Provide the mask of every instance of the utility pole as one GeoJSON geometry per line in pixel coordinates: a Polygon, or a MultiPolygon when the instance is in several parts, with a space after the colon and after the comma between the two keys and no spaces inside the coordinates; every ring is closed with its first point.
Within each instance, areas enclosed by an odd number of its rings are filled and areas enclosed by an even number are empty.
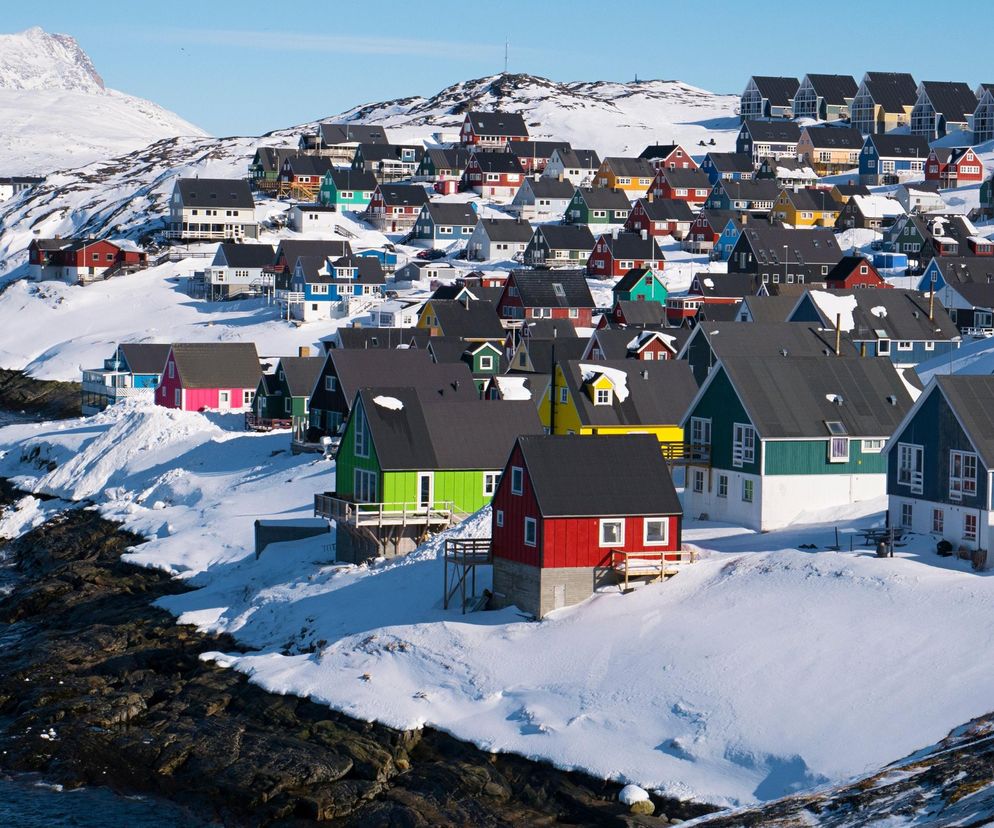
{"type": "Polygon", "coordinates": [[[508,57],[509,43],[507,39],[505,40],[504,63],[504,68],[503,73],[506,74],[508,73],[508,57]]]}

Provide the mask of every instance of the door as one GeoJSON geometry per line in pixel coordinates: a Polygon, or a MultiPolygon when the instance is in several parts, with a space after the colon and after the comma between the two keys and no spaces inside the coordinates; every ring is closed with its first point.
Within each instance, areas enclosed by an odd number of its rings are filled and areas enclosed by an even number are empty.
{"type": "Polygon", "coordinates": [[[223,391],[219,391],[219,401],[218,406],[220,410],[228,410],[230,407],[230,391],[223,391]]]}
{"type": "Polygon", "coordinates": [[[433,501],[433,475],[429,472],[419,472],[417,476],[417,504],[419,509],[427,509],[431,508],[433,501]]]}
{"type": "Polygon", "coordinates": [[[565,584],[558,584],[553,586],[553,609],[560,609],[566,606],[565,595],[565,584]]]}

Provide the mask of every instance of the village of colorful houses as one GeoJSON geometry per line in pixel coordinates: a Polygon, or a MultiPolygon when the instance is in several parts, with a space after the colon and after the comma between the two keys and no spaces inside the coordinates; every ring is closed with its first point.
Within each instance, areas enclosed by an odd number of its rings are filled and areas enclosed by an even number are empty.
{"type": "Polygon", "coordinates": [[[260,527],[276,537],[333,531],[337,560],[357,563],[410,553],[426,539],[490,505],[488,536],[447,544],[444,601],[463,610],[514,605],[536,619],[602,591],[671,578],[695,563],[694,549],[681,538],[684,519],[724,522],[763,532],[788,526],[813,504],[839,508],[888,495],[887,523],[866,542],[886,548],[910,532],[925,535],[984,569],[994,534],[994,376],[953,370],[966,349],[981,349],[994,332],[994,198],[989,157],[994,137],[994,84],[916,81],[909,74],[868,72],[863,76],[751,77],[741,96],[735,152],[663,142],[622,158],[560,140],[534,140],[521,112],[467,110],[459,133],[412,145],[394,143],[389,128],[365,123],[322,123],[291,147],[259,146],[243,179],[177,178],[155,252],[117,238],[34,238],[28,251],[31,278],[89,285],[130,275],[196,249],[201,262],[181,286],[194,302],[234,302],[258,296],[279,308],[284,325],[309,329],[320,346],[280,355],[260,354],[254,342],[124,342],[81,376],[84,415],[137,396],[174,410],[239,413],[247,430],[284,431],[292,451],[335,458],[334,486],[314,493],[314,521],[260,527]],[[255,207],[264,203],[281,207],[283,236],[260,229],[255,207]],[[472,586],[478,567],[492,567],[491,587],[480,596],[472,586]],[[954,210],[958,192],[979,188],[978,206],[954,210]],[[377,230],[388,242],[369,247],[355,226],[377,230]],[[671,290],[670,272],[688,272],[689,289],[671,290]]]}

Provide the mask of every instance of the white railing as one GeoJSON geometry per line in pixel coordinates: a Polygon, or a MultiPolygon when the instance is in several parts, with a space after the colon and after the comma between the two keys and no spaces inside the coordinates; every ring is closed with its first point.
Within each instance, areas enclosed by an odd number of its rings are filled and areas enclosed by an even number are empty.
{"type": "Polygon", "coordinates": [[[331,495],[317,493],[314,497],[314,512],[316,516],[355,526],[410,525],[428,525],[445,526],[451,523],[454,515],[452,503],[446,502],[437,503],[432,506],[424,506],[407,503],[358,503],[331,495]]]}

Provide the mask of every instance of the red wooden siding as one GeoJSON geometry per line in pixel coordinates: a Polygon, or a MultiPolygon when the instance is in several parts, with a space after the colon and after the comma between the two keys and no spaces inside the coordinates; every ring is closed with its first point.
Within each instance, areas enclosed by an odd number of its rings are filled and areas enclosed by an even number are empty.
{"type": "Polygon", "coordinates": [[[505,468],[492,502],[492,548],[494,557],[514,561],[533,566],[541,566],[539,550],[542,539],[542,523],[534,493],[526,469],[524,474],[522,495],[511,494],[511,466],[523,466],[520,450],[516,445],[505,468]],[[537,523],[536,547],[524,545],[524,520],[526,516],[535,518],[537,523]],[[504,527],[497,526],[497,511],[502,509],[504,516],[504,527]]]}

